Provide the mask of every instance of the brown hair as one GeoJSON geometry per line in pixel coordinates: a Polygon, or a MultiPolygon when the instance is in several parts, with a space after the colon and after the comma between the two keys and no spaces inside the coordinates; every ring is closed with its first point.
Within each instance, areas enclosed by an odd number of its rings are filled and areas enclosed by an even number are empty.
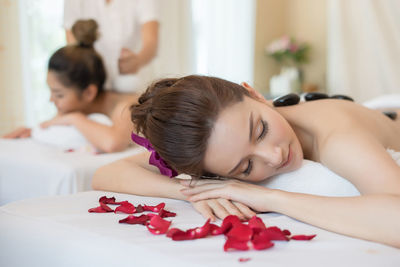
{"type": "Polygon", "coordinates": [[[228,106],[243,100],[244,96],[250,96],[247,90],[240,85],[218,78],[192,75],[181,78],[164,79],[154,83],[140,96],[139,103],[131,106],[131,118],[137,128],[137,132],[142,134],[148,139],[155,149],[168,164],[179,172],[196,175],[206,175],[204,168],[204,158],[209,138],[215,122],[220,112],[228,106]]]}
{"type": "Polygon", "coordinates": [[[59,79],[62,84],[68,87],[74,87],[80,91],[85,90],[90,84],[94,84],[97,86],[99,94],[102,91],[106,76],[104,65],[101,56],[94,50],[93,45],[96,40],[98,35],[97,31],[98,27],[97,23],[92,19],[88,20],[77,20],[72,27],[72,32],[77,42],[77,44],[65,46],[59,49],[50,57],[47,70],[56,72],[59,79]]]}

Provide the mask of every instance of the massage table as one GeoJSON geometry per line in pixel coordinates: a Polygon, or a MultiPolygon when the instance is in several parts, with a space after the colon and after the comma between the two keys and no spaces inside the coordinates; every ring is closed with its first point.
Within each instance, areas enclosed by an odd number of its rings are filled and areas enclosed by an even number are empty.
{"type": "Polygon", "coordinates": [[[101,196],[116,197],[117,201],[127,200],[135,205],[142,204],[155,205],[161,202],[166,203],[166,209],[177,213],[177,217],[165,218],[172,221],[171,227],[177,227],[184,230],[203,225],[205,220],[185,201],[147,197],[96,191],[88,191],[65,196],[44,197],[10,203],[0,207],[0,267],[20,267],[24,266],[35,267],[72,266],[76,267],[103,266],[147,266],[151,267],[168,266],[178,267],[197,266],[291,266],[318,267],[357,266],[396,267],[400,266],[400,250],[389,246],[336,234],[295,220],[283,215],[274,213],[258,214],[267,226],[277,226],[283,229],[288,229],[294,234],[318,235],[311,241],[275,241],[274,247],[266,250],[233,251],[223,252],[224,236],[211,236],[201,239],[185,241],[173,241],[164,235],[153,235],[142,225],[119,224],[118,220],[125,218],[127,214],[103,213],[89,213],[88,209],[98,206],[98,200],[101,196]],[[240,262],[244,259],[249,261],[240,262]]]}
{"type": "Polygon", "coordinates": [[[91,179],[96,169],[103,165],[111,162],[143,151],[143,148],[133,146],[122,152],[116,153],[100,154],[84,151],[70,151],[38,142],[30,138],[26,139],[0,139],[0,205],[21,199],[38,197],[43,196],[64,195],[89,190],[91,189],[91,179]]]}

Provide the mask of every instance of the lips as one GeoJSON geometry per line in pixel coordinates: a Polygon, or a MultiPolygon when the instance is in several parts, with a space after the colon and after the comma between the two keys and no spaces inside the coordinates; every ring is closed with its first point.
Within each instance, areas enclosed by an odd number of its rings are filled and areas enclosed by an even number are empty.
{"type": "Polygon", "coordinates": [[[280,169],[286,166],[290,163],[292,156],[292,152],[290,148],[290,145],[289,148],[288,154],[286,160],[278,169],[280,169]]]}

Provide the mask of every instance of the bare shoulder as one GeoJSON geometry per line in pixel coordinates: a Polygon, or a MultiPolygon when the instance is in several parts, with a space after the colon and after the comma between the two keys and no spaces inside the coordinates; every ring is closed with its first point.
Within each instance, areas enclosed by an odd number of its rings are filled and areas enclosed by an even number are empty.
{"type": "Polygon", "coordinates": [[[300,105],[290,118],[295,126],[295,130],[301,127],[312,136],[313,142],[304,145],[313,147],[308,149],[311,153],[310,159],[320,162],[333,171],[353,183],[362,194],[379,193],[393,193],[400,194],[400,169],[385,149],[390,148],[400,151],[400,135],[399,122],[394,122],[383,115],[380,111],[372,110],[348,101],[328,100],[319,100],[300,105]]]}

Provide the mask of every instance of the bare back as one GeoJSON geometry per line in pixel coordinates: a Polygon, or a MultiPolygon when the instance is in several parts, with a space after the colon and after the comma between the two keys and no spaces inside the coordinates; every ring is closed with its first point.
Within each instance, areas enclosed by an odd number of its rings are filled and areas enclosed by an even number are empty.
{"type": "Polygon", "coordinates": [[[302,103],[298,105],[278,108],[277,109],[290,123],[298,136],[303,149],[305,158],[315,161],[320,162],[332,170],[350,181],[363,193],[375,193],[392,192],[391,187],[396,187],[395,192],[400,192],[400,168],[392,159],[385,150],[389,148],[400,151],[400,122],[391,120],[379,111],[369,109],[349,101],[328,99],[302,103]]]}

